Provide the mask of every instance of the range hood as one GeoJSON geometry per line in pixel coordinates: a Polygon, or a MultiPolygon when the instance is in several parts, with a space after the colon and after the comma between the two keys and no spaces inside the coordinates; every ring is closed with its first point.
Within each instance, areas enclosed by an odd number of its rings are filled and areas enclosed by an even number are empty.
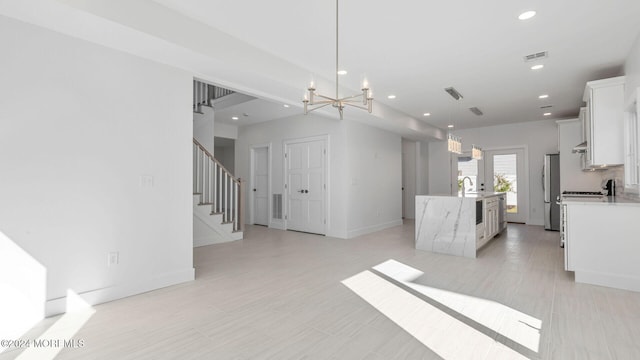
{"type": "Polygon", "coordinates": [[[587,150],[587,141],[585,141],[577,145],[572,149],[572,153],[585,153],[587,150]]]}

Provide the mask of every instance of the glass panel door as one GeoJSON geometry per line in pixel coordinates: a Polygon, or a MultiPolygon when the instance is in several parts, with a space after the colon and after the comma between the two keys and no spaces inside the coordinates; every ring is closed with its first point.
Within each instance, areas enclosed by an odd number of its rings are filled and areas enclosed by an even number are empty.
{"type": "Polygon", "coordinates": [[[484,165],[482,160],[472,159],[470,155],[465,153],[457,156],[457,167],[454,171],[456,172],[454,177],[457,181],[457,192],[461,192],[463,184],[464,183],[465,193],[485,191],[484,176],[484,165]],[[464,178],[468,176],[468,180],[464,178]]]}
{"type": "Polygon", "coordinates": [[[487,191],[506,192],[507,221],[512,222],[526,223],[528,215],[528,208],[526,192],[527,187],[526,178],[524,175],[524,149],[506,149],[504,150],[493,150],[484,152],[485,162],[485,174],[492,174],[493,181],[487,181],[493,185],[492,189],[487,189],[487,191]]]}
{"type": "Polygon", "coordinates": [[[517,192],[518,194],[517,163],[517,158],[516,154],[506,154],[502,155],[493,155],[493,164],[494,168],[493,183],[494,191],[507,193],[506,201],[507,213],[517,213],[518,209],[517,192]]]}

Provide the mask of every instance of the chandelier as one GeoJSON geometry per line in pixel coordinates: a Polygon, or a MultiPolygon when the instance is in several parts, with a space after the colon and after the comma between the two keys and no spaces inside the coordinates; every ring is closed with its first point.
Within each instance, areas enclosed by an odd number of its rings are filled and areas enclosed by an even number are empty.
{"type": "Polygon", "coordinates": [[[362,93],[347,97],[339,98],[339,51],[338,30],[339,24],[338,20],[339,8],[338,0],[336,0],[336,52],[336,64],[335,75],[336,79],[335,84],[336,90],[335,97],[327,96],[317,93],[313,82],[309,85],[303,101],[304,105],[304,114],[306,115],[310,112],[324,107],[330,105],[339,110],[341,121],[343,118],[343,111],[346,106],[350,106],[366,110],[371,114],[372,108],[373,97],[365,79],[361,88],[362,93]]]}

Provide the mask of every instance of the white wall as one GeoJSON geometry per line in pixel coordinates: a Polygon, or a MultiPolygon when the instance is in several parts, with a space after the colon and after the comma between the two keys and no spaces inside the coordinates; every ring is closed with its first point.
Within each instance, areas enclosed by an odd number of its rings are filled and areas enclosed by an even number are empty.
{"type": "MultiPolygon", "coordinates": [[[[540,225],[544,224],[543,212],[544,204],[541,175],[544,157],[548,153],[557,153],[557,142],[558,136],[556,123],[552,120],[539,121],[511,124],[455,131],[455,135],[462,136],[463,150],[470,151],[470,144],[476,144],[486,150],[514,147],[525,145],[528,150],[529,190],[529,224],[540,225]]],[[[446,142],[434,142],[429,145],[430,179],[430,193],[449,193],[451,188],[451,169],[450,156],[446,149],[446,142]]]]}
{"type": "MultiPolygon", "coordinates": [[[[102,302],[193,279],[192,244],[191,148],[192,126],[191,96],[192,76],[182,71],[6,18],[0,16],[0,39],[3,54],[0,58],[0,190],[0,230],[46,269],[47,314],[63,311],[67,289],[80,294],[90,303],[102,302]],[[108,252],[119,252],[119,265],[107,267],[108,252]],[[141,175],[153,177],[153,186],[141,187],[141,175]]],[[[0,298],[1,309],[7,299],[0,298]]]]}
{"type": "Polygon", "coordinates": [[[416,194],[421,195],[428,194],[429,188],[429,143],[425,141],[416,142],[417,150],[417,161],[416,167],[417,176],[416,194]]]}
{"type": "MultiPolygon", "coordinates": [[[[349,238],[401,223],[401,139],[398,135],[352,121],[329,119],[311,114],[291,117],[239,128],[238,138],[236,142],[236,171],[241,178],[250,179],[250,147],[254,145],[272,144],[272,193],[284,193],[283,184],[283,141],[312,136],[329,135],[329,215],[327,235],[340,238],[349,238]]],[[[283,227],[282,223],[271,219],[270,227],[283,227]]],[[[245,209],[249,209],[250,196],[246,197],[245,209]]]]}
{"type": "Polygon", "coordinates": [[[225,124],[227,123],[216,122],[215,127],[215,136],[220,137],[232,139],[237,139],[238,137],[238,127],[233,125],[225,124]]]}
{"type": "Polygon", "coordinates": [[[452,193],[451,182],[451,153],[448,152],[446,141],[434,141],[428,143],[428,194],[433,195],[443,195],[452,193]]]}
{"type": "Polygon", "coordinates": [[[639,34],[635,41],[625,62],[624,70],[626,78],[625,91],[625,100],[629,101],[631,96],[633,96],[637,88],[640,87],[640,34],[639,34]]]}
{"type": "MultiPolygon", "coordinates": [[[[347,185],[345,180],[346,166],[347,162],[345,144],[346,126],[338,120],[324,118],[313,114],[305,115],[299,115],[238,128],[238,137],[235,144],[236,164],[236,170],[237,176],[243,179],[250,179],[250,146],[272,143],[272,155],[271,194],[284,194],[283,141],[287,140],[320,135],[329,135],[329,203],[328,236],[347,238],[347,185]]],[[[249,222],[249,206],[250,196],[245,196],[245,219],[249,222]]],[[[270,227],[282,228],[283,222],[271,218],[270,227]]]]}
{"type": "Polygon", "coordinates": [[[380,230],[385,228],[402,224],[402,145],[400,135],[395,134],[353,121],[345,121],[341,124],[347,127],[346,148],[348,158],[346,176],[337,181],[345,182],[349,184],[347,191],[348,199],[347,207],[348,233],[349,238],[380,230]]]}
{"type": "Polygon", "coordinates": [[[215,118],[214,109],[204,106],[201,107],[202,114],[193,112],[193,137],[212,154],[214,154],[214,148],[215,144],[214,139],[214,122],[215,118]]]}
{"type": "Polygon", "coordinates": [[[403,199],[403,217],[407,219],[415,219],[415,196],[417,192],[418,161],[417,157],[418,145],[416,141],[407,140],[403,138],[402,141],[402,177],[403,199]]]}

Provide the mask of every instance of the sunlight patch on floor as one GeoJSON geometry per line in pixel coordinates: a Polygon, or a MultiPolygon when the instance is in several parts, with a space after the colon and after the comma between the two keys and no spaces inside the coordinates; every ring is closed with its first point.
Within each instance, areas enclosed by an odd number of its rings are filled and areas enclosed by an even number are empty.
{"type": "Polygon", "coordinates": [[[534,352],[539,352],[540,333],[542,326],[542,321],[512,308],[497,302],[414,283],[413,281],[424,274],[420,271],[394,260],[389,260],[374,267],[375,270],[389,277],[470,319],[504,336],[534,352]]]}
{"type": "Polygon", "coordinates": [[[95,313],[94,309],[72,290],[67,290],[67,312],[63,315],[45,332],[38,338],[33,340],[30,346],[15,359],[20,360],[53,360],[63,348],[84,347],[84,339],[75,339],[74,337],[77,333],[95,313]]]}
{"type": "Polygon", "coordinates": [[[425,273],[394,260],[389,260],[373,267],[375,271],[394,280],[445,307],[446,312],[404,289],[369,271],[365,271],[341,282],[425,345],[445,359],[464,358],[492,358],[527,359],[522,353],[539,352],[540,334],[543,321],[498,302],[431,287],[414,282],[425,273]],[[517,344],[510,347],[496,340],[499,334],[517,344]]]}
{"type": "Polygon", "coordinates": [[[369,271],[365,271],[343,281],[342,283],[430,349],[445,359],[526,359],[528,358],[477,330],[458,320],[419,298],[385,280],[369,271]]]}

